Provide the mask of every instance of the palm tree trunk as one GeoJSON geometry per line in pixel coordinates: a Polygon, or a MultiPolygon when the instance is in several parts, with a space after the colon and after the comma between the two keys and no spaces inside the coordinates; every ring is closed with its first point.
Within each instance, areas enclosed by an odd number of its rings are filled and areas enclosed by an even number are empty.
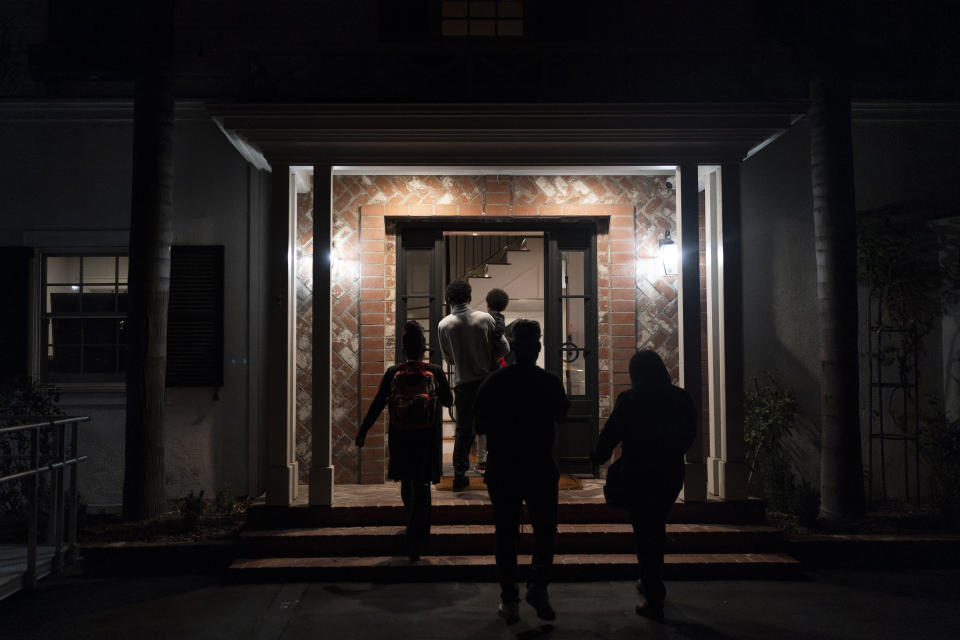
{"type": "Polygon", "coordinates": [[[127,335],[125,455],[123,499],[124,519],[137,520],[156,517],[165,512],[164,441],[163,419],[166,361],[166,337],[172,225],[174,105],[172,84],[173,0],[141,0],[139,10],[136,92],[135,96],[127,335]]]}
{"type": "Polygon", "coordinates": [[[850,100],[847,85],[841,74],[832,73],[818,76],[811,83],[811,104],[809,114],[811,142],[811,159],[820,327],[821,385],[821,517],[832,520],[854,517],[864,510],[864,497],[859,420],[858,312],[856,257],[856,216],[854,198],[850,100]]]}

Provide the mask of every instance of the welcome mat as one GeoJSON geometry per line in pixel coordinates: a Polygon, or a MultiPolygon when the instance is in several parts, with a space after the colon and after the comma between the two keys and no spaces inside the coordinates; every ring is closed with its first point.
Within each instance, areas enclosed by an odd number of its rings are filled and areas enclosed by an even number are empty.
{"type": "MultiPolygon", "coordinates": [[[[559,490],[583,490],[583,484],[579,478],[568,474],[561,474],[559,478],[558,485],[559,490]]],[[[469,485],[465,490],[481,490],[486,491],[487,488],[482,477],[468,477],[469,485]]],[[[439,484],[435,485],[436,490],[452,491],[453,485],[453,476],[443,476],[439,484]]]]}

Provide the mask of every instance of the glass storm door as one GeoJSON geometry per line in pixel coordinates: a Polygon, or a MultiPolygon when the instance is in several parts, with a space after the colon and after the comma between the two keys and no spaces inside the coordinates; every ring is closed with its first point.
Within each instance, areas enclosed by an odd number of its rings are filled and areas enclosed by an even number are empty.
{"type": "Polygon", "coordinates": [[[398,258],[396,354],[399,362],[403,360],[401,335],[403,326],[410,320],[417,320],[426,330],[428,358],[431,363],[441,365],[441,356],[438,339],[438,324],[441,318],[442,287],[441,278],[442,237],[439,230],[427,229],[407,229],[398,234],[398,258]]]}
{"type": "Polygon", "coordinates": [[[548,232],[545,271],[547,281],[544,338],[546,369],[560,377],[571,405],[566,421],[558,426],[555,454],[562,473],[596,473],[590,457],[598,432],[598,421],[597,268],[595,230],[588,226],[548,232]]]}

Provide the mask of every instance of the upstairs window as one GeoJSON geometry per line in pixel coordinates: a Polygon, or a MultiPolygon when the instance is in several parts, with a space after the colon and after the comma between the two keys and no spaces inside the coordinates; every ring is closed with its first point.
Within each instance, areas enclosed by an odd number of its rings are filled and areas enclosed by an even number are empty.
{"type": "Polygon", "coordinates": [[[519,37],[524,35],[523,10],[523,0],[442,0],[441,9],[441,34],[445,37],[519,37]]]}

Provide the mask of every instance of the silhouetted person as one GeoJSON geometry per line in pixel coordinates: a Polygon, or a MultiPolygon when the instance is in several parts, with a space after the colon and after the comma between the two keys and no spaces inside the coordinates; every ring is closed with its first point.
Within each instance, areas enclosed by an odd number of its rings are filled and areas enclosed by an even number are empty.
{"type": "Polygon", "coordinates": [[[469,453],[475,439],[474,418],[474,403],[478,389],[485,378],[494,368],[494,361],[506,355],[510,348],[504,336],[495,337],[495,320],[487,313],[470,309],[472,289],[468,282],[456,280],[448,284],[445,292],[447,301],[452,307],[452,312],[441,321],[438,327],[440,347],[444,359],[454,367],[454,381],[456,416],[456,425],[453,458],[454,475],[453,491],[462,491],[470,484],[465,474],[469,468],[469,453]]]}
{"type": "Polygon", "coordinates": [[[427,542],[430,528],[431,483],[439,483],[442,470],[442,405],[448,407],[452,404],[452,394],[442,368],[422,361],[426,345],[423,329],[416,321],[410,321],[405,325],[402,337],[402,346],[408,361],[390,367],[384,374],[378,391],[359,430],[355,443],[358,448],[363,447],[366,435],[385,407],[389,405],[390,411],[388,434],[389,461],[388,478],[401,481],[401,496],[407,511],[407,541],[410,561],[416,561],[427,542]]]}
{"type": "Polygon", "coordinates": [[[636,613],[662,622],[666,591],[663,581],[663,558],[666,539],[665,526],[667,516],[683,485],[684,475],[684,454],[694,441],[697,427],[697,412],[688,392],[672,384],[664,363],[655,351],[646,350],[635,353],[629,365],[632,388],[620,394],[614,409],[601,432],[592,460],[597,466],[608,460],[617,444],[622,444],[622,456],[608,471],[608,488],[618,487],[616,505],[627,507],[633,527],[643,593],[646,599],[636,606],[636,613]]]}
{"type": "Polygon", "coordinates": [[[500,615],[509,623],[518,621],[517,551],[522,505],[526,503],[534,533],[534,550],[526,597],[541,619],[554,620],[556,615],[550,604],[547,589],[552,565],[557,527],[558,471],[553,455],[556,423],[564,419],[569,406],[560,378],[536,366],[541,334],[537,321],[518,320],[512,324],[514,364],[497,370],[488,377],[479,390],[476,406],[478,432],[487,434],[488,454],[485,478],[494,511],[497,568],[501,585],[500,615]]]}

